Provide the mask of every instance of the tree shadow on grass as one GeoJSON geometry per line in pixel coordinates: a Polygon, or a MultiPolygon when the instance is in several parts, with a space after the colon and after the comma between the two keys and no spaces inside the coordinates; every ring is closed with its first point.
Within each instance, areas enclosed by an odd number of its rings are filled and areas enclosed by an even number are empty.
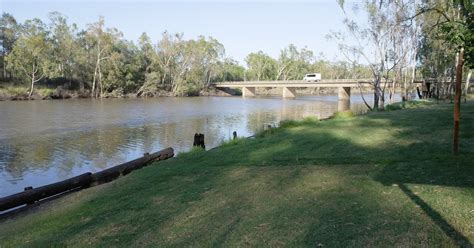
{"type": "Polygon", "coordinates": [[[458,246],[463,247],[472,247],[473,245],[468,238],[458,231],[443,218],[441,214],[440,214],[435,210],[421,198],[418,196],[405,185],[400,183],[399,187],[405,194],[430,217],[443,232],[455,242],[458,246]]]}
{"type": "MultiPolygon", "coordinates": [[[[473,247],[472,242],[454,227],[438,212],[427,203],[419,196],[412,192],[405,184],[413,184],[455,187],[470,189],[474,188],[474,168],[472,164],[473,154],[471,148],[467,144],[473,143],[473,133],[472,123],[465,123],[461,139],[464,143],[463,152],[460,156],[455,157],[450,154],[451,122],[450,109],[445,107],[441,115],[428,109],[408,121],[407,116],[400,112],[399,118],[388,120],[384,114],[373,114],[359,122],[358,127],[369,126],[379,123],[384,124],[388,123],[387,127],[399,129],[398,133],[390,138],[394,143],[386,143],[376,148],[370,148],[356,144],[347,139],[335,136],[329,137],[338,147],[341,155],[337,158],[325,158],[323,154],[316,153],[313,158],[303,154],[299,159],[300,163],[307,161],[316,164],[350,163],[361,164],[365,163],[372,164],[383,164],[382,168],[372,177],[386,186],[398,185],[401,191],[415,204],[420,207],[431,220],[449,237],[458,245],[462,247],[473,247]],[[370,159],[372,154],[386,154],[385,158],[370,159]],[[417,142],[404,144],[404,140],[413,139],[417,142]],[[434,128],[436,124],[447,128],[434,128]],[[426,125],[419,125],[425,121],[426,125]],[[319,161],[315,161],[319,157],[319,161]]],[[[293,134],[295,147],[303,147],[297,143],[301,140],[307,140],[309,134],[293,134]]],[[[465,122],[473,119],[472,105],[468,105],[463,117],[465,122]]],[[[315,141],[328,139],[321,134],[312,134],[315,141]]],[[[292,150],[286,154],[298,154],[298,150],[292,150]]]]}

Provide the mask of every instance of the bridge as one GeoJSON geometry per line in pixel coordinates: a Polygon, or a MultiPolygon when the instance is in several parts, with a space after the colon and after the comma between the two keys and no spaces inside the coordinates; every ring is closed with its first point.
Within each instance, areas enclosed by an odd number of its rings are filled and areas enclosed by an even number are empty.
{"type": "Polygon", "coordinates": [[[283,88],[283,98],[296,98],[296,88],[319,87],[334,88],[338,88],[338,111],[345,111],[350,109],[350,102],[351,88],[362,86],[370,86],[373,81],[370,79],[341,79],[337,80],[331,79],[333,80],[323,80],[316,82],[310,82],[302,80],[269,81],[250,81],[228,82],[222,82],[214,83],[214,86],[218,88],[242,88],[242,97],[253,97],[257,95],[255,89],[259,87],[270,88],[280,87],[283,88]]]}

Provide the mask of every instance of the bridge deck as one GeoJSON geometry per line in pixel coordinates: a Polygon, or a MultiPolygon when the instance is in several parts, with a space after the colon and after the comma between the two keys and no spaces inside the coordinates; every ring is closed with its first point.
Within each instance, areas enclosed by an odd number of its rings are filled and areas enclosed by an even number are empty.
{"type": "Polygon", "coordinates": [[[372,80],[368,79],[352,79],[348,80],[322,80],[318,82],[310,82],[302,80],[273,81],[249,81],[229,82],[225,82],[213,83],[217,87],[231,87],[229,88],[236,87],[357,87],[360,83],[360,85],[369,86],[372,80]]]}

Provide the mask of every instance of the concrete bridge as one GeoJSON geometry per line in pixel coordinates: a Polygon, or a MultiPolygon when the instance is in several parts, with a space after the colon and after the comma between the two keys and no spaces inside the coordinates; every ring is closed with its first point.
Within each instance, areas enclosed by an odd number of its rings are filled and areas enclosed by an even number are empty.
{"type": "Polygon", "coordinates": [[[310,82],[302,80],[274,81],[250,81],[228,82],[224,82],[214,83],[214,86],[218,88],[242,88],[242,97],[253,97],[257,95],[255,90],[257,87],[272,88],[279,87],[283,88],[283,98],[296,98],[296,88],[315,87],[338,88],[338,111],[345,111],[350,109],[350,102],[351,88],[362,86],[370,86],[372,79],[343,79],[341,80],[323,80],[316,82],[310,82]]]}

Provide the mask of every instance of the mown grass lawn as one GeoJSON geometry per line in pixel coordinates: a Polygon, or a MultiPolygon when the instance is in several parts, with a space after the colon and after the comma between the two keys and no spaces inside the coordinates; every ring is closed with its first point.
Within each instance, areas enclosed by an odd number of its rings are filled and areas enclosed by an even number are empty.
{"type": "Polygon", "coordinates": [[[320,122],[308,121],[287,123],[281,128],[270,130],[253,139],[240,139],[208,152],[196,151],[180,155],[176,158],[146,167],[114,182],[73,194],[45,206],[33,213],[0,223],[0,247],[35,246],[133,246],[172,247],[195,246],[245,246],[376,247],[442,247],[471,246],[474,241],[474,103],[462,105],[461,154],[457,157],[451,156],[452,122],[452,104],[425,103],[402,110],[374,113],[352,118],[338,118],[320,122]]]}

